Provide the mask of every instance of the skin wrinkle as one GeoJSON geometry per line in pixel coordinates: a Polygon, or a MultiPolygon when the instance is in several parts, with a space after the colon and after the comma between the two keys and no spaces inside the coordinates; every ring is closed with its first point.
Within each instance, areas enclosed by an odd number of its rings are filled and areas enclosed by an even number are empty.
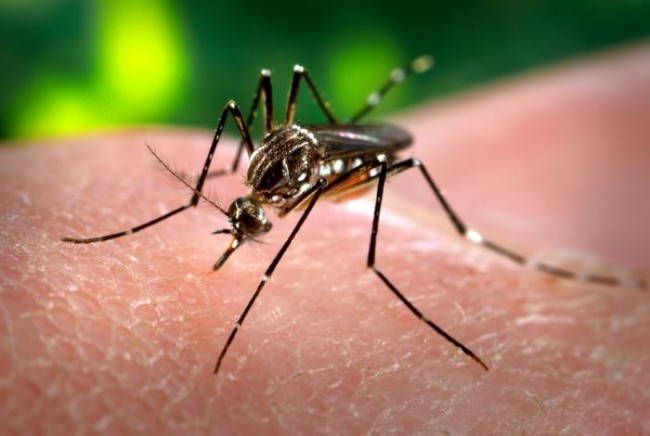
{"type": "MultiPolygon", "coordinates": [[[[223,227],[223,218],[207,207],[183,214],[142,233],[118,241],[86,246],[67,246],[56,241],[60,236],[94,234],[128,227],[185,201],[189,193],[161,175],[146,148],[133,145],[150,143],[178,168],[199,168],[210,136],[204,132],[153,129],[58,141],[60,147],[2,149],[0,194],[16,218],[3,214],[1,264],[10,270],[1,285],[2,346],[10,358],[0,372],[11,375],[0,387],[0,415],[10,431],[51,431],[95,428],[114,433],[157,430],[201,432],[311,432],[327,428],[335,432],[384,432],[394,429],[448,429],[453,432],[556,432],[649,431],[642,417],[649,406],[644,369],[650,362],[644,347],[650,316],[648,293],[561,281],[514,265],[456,237],[444,219],[405,219],[414,195],[427,194],[418,204],[432,216],[433,202],[417,177],[410,183],[406,175],[389,180],[386,192],[403,196],[402,208],[387,204],[379,234],[378,265],[424,312],[484,358],[492,370],[487,374],[407,312],[365,265],[372,210],[359,200],[351,211],[346,205],[319,204],[274,274],[224,363],[224,374],[216,379],[209,374],[219,348],[273,254],[297,218],[276,219],[266,244],[251,244],[238,252],[218,274],[207,273],[227,241],[208,232],[223,227]],[[74,345],[70,358],[52,354],[54,340],[74,345]],[[518,325],[520,319],[544,320],[518,325]]],[[[429,120],[446,119],[439,105],[411,115],[405,125],[419,139],[413,154],[422,158],[454,204],[468,204],[446,171],[463,172],[464,161],[454,168],[427,139],[443,136],[454,148],[454,123],[445,127],[429,120]]],[[[224,200],[242,191],[239,175],[212,184],[224,200]]],[[[472,227],[491,237],[473,210],[458,209],[472,227]]],[[[522,213],[520,220],[547,232],[543,215],[522,213]]],[[[454,113],[481,135],[480,120],[472,123],[464,109],[474,107],[456,105],[454,113]]],[[[490,175],[469,171],[471,183],[490,186],[490,175]]],[[[221,144],[215,159],[225,167],[233,150],[221,144]]],[[[500,204],[472,195],[477,208],[501,208],[500,204]]],[[[570,87],[561,86],[566,110],[571,111],[570,87]]],[[[524,247],[536,245],[517,236],[513,240],[524,247]]],[[[559,138],[567,122],[552,129],[559,138]]],[[[631,185],[632,192],[644,192],[644,186],[631,185]]],[[[483,145],[498,154],[488,139],[483,145]]],[[[647,49],[627,56],[646,56],[647,49]]],[[[635,204],[642,218],[644,204],[635,204]]],[[[520,173],[509,174],[511,185],[520,173]]],[[[606,219],[606,209],[595,216],[606,219]]]]}

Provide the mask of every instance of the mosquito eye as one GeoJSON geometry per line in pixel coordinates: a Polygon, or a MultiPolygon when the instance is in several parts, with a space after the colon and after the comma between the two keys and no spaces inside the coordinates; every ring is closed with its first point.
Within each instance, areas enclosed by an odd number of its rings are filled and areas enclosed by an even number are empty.
{"type": "Polygon", "coordinates": [[[258,217],[247,214],[245,214],[241,217],[240,221],[241,225],[248,231],[253,231],[258,228],[261,227],[261,223],[258,217]]]}
{"type": "Polygon", "coordinates": [[[236,218],[233,222],[233,227],[239,232],[252,235],[264,233],[270,229],[270,224],[267,219],[264,209],[258,205],[245,198],[241,198],[237,203],[238,211],[236,218]]]}

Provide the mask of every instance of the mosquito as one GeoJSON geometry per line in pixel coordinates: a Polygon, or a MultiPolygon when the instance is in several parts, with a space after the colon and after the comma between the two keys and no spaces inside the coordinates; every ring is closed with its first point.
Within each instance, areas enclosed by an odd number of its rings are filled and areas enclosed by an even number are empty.
{"type": "Polygon", "coordinates": [[[213,372],[218,374],[226,354],[254,304],[318,201],[342,197],[353,191],[370,189],[376,185],[374,210],[367,260],[367,265],[393,294],[419,319],[487,371],[489,367],[478,355],[422,313],[376,265],[376,249],[381,210],[386,180],[407,170],[417,169],[458,234],[472,242],[483,246],[517,263],[531,266],[545,273],[568,279],[579,279],[607,285],[620,284],[616,278],[599,275],[578,275],[572,271],[541,263],[530,264],[525,257],[486,238],[465,224],[451,206],[421,161],[415,158],[400,160],[397,153],[410,146],[413,140],[412,136],[402,128],[388,124],[359,123],[382,99],[391,89],[408,77],[428,70],[434,65],[432,56],[421,56],[402,68],[396,68],[378,90],[370,94],[365,104],[345,122],[339,122],[318,90],[306,69],[299,65],[294,66],[289,95],[284,118],[280,123],[275,123],[270,70],[262,70],[250,111],[245,119],[236,101],[229,101],[222,112],[202,170],[195,184],[191,184],[175,173],[150,149],[154,155],[171,173],[193,191],[188,202],[158,217],[127,230],[96,237],[82,238],[64,237],[63,241],[78,244],[101,242],[133,234],[198,205],[200,200],[208,201],[228,219],[230,227],[217,230],[212,233],[230,235],[231,239],[226,249],[213,265],[215,271],[221,268],[233,253],[247,241],[258,239],[272,229],[264,207],[270,208],[281,218],[293,211],[302,211],[298,221],[264,272],[256,289],[239,317],[221,350],[213,372]],[[225,209],[210,201],[202,192],[207,178],[237,172],[244,150],[250,159],[245,181],[251,192],[237,198],[225,209]],[[234,160],[230,167],[210,172],[210,167],[229,114],[234,120],[241,138],[234,160]],[[297,96],[303,81],[327,120],[325,124],[300,125],[295,122],[297,96]],[[249,133],[261,102],[263,106],[264,137],[257,146],[249,133]]]}

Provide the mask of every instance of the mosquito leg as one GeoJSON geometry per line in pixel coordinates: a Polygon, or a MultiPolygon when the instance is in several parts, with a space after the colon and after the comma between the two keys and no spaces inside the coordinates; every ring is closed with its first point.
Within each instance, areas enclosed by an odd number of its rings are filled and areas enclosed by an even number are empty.
{"type": "Polygon", "coordinates": [[[165,214],[147,222],[139,225],[128,230],[118,232],[106,235],[96,237],[82,238],[63,237],[60,241],[79,244],[83,244],[106,241],[124,236],[133,234],[164,220],[185,210],[192,205],[188,203],[173,210],[165,214]]]}
{"type": "MultiPolygon", "coordinates": [[[[384,187],[388,171],[387,165],[385,161],[385,157],[380,155],[363,163],[342,175],[329,183],[322,193],[324,195],[328,195],[336,192],[349,186],[349,181],[359,180],[368,181],[359,176],[369,175],[371,179],[378,179],[378,186],[368,259],[368,267],[372,269],[384,283],[407,307],[412,313],[424,322],[438,334],[457,347],[487,370],[487,366],[478,356],[432,321],[427,318],[397,289],[375,265],[375,253],[380,213],[384,187]],[[376,173],[379,168],[379,174],[376,173]]],[[[291,208],[283,211],[284,214],[303,203],[299,201],[293,204],[291,208]]]]}
{"type": "Polygon", "coordinates": [[[322,97],[316,87],[307,71],[301,65],[295,65],[291,85],[285,117],[285,124],[289,125],[293,124],[295,115],[298,92],[301,79],[304,79],[307,84],[319,107],[326,117],[330,124],[336,124],[337,121],[328,104],[322,97]]]}
{"type": "Polygon", "coordinates": [[[375,255],[377,238],[379,226],[379,221],[384,189],[388,168],[386,163],[382,162],[380,166],[380,172],[378,178],[378,182],[375,207],[368,255],[367,266],[372,269],[381,280],[406,307],[417,317],[445,339],[454,345],[484,368],[487,372],[488,367],[475,353],[456,339],[427,317],[404,296],[398,289],[381,271],[376,265],[375,255]]]}
{"type": "Polygon", "coordinates": [[[127,230],[96,237],[84,238],[79,238],[63,237],[62,241],[67,242],[81,244],[105,241],[136,233],[175,215],[191,207],[196,206],[201,198],[203,186],[218,143],[226,121],[228,114],[231,114],[235,122],[238,127],[243,141],[248,149],[253,147],[251,139],[239,108],[234,101],[227,102],[227,104],[221,116],[208,154],[205,161],[201,174],[194,189],[192,196],[187,203],[154,219],[127,230]]]}
{"type": "MultiPolygon", "coordinates": [[[[271,82],[271,72],[265,68],[260,74],[260,78],[255,96],[245,123],[250,132],[261,98],[264,102],[264,125],[265,133],[269,133],[272,130],[274,117],[273,112],[272,87],[271,82]]],[[[233,173],[237,171],[246,142],[243,138],[240,142],[233,162],[229,168],[221,169],[209,172],[207,177],[211,178],[233,173]]]]}
{"type": "MultiPolygon", "coordinates": [[[[583,281],[612,286],[616,286],[621,284],[620,280],[614,277],[594,274],[578,274],[572,271],[562,268],[542,263],[535,263],[512,250],[485,238],[478,232],[467,226],[453,209],[420,160],[412,158],[395,164],[389,169],[389,175],[394,175],[417,166],[458,233],[463,237],[474,243],[481,245],[517,263],[529,266],[548,274],[567,279],[583,281]]],[[[640,282],[638,287],[645,288],[645,282],[640,282]]]]}
{"type": "Polygon", "coordinates": [[[356,113],[346,122],[354,124],[376,107],[386,94],[394,87],[408,77],[412,75],[421,73],[430,69],[433,65],[434,59],[430,56],[426,55],[417,58],[404,67],[394,69],[389,78],[377,91],[373,92],[368,96],[366,104],[356,113]]]}
{"type": "Polygon", "coordinates": [[[228,338],[219,355],[217,362],[215,366],[214,373],[218,373],[223,360],[237,333],[253,305],[264,287],[272,275],[277,266],[310,213],[320,196],[327,183],[325,179],[321,179],[309,192],[313,195],[297,223],[284,243],[267,268],[255,292],[251,298],[235,324],[228,338]]]}

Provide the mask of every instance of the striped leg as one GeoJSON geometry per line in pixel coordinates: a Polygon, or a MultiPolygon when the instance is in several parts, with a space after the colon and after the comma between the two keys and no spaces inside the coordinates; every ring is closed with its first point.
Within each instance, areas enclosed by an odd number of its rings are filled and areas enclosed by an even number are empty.
{"type": "MultiPolygon", "coordinates": [[[[255,96],[248,115],[246,119],[245,125],[250,132],[260,101],[264,100],[264,129],[265,133],[269,133],[273,127],[274,120],[273,107],[271,77],[271,72],[265,68],[260,74],[260,78],[255,96]]],[[[209,172],[207,178],[217,177],[236,172],[239,166],[246,142],[243,136],[237,150],[234,161],[229,168],[221,169],[209,172]]],[[[247,148],[249,155],[251,151],[247,148]]]]}
{"type": "Polygon", "coordinates": [[[63,237],[62,241],[71,243],[82,244],[106,241],[133,234],[147,228],[181,212],[189,208],[197,205],[202,196],[202,191],[208,172],[211,163],[229,113],[231,115],[239,129],[242,140],[248,149],[252,150],[253,146],[246,124],[244,122],[240,109],[234,101],[227,102],[227,104],[221,116],[200,176],[193,190],[192,196],[188,202],[181,206],[156,218],[127,230],[96,237],[81,238],[63,237]]]}
{"type": "Polygon", "coordinates": [[[434,61],[431,56],[426,55],[417,58],[410,63],[405,67],[393,70],[388,80],[376,91],[371,93],[368,97],[366,104],[347,121],[350,123],[356,123],[378,105],[381,100],[390,90],[409,76],[427,71],[433,66],[434,61]]]}
{"type": "MultiPolygon", "coordinates": [[[[458,233],[463,237],[474,243],[481,245],[509,259],[514,262],[534,268],[545,273],[566,279],[595,283],[604,285],[615,286],[623,285],[622,281],[614,277],[596,274],[581,274],[562,268],[538,262],[533,262],[512,250],[483,237],[480,233],[467,226],[453,209],[431,177],[423,164],[417,159],[412,158],[395,164],[389,169],[389,175],[394,175],[406,170],[417,167],[425,179],[450,220],[458,233]]],[[[639,281],[638,286],[641,289],[645,289],[647,284],[643,281],[639,281]]]]}

